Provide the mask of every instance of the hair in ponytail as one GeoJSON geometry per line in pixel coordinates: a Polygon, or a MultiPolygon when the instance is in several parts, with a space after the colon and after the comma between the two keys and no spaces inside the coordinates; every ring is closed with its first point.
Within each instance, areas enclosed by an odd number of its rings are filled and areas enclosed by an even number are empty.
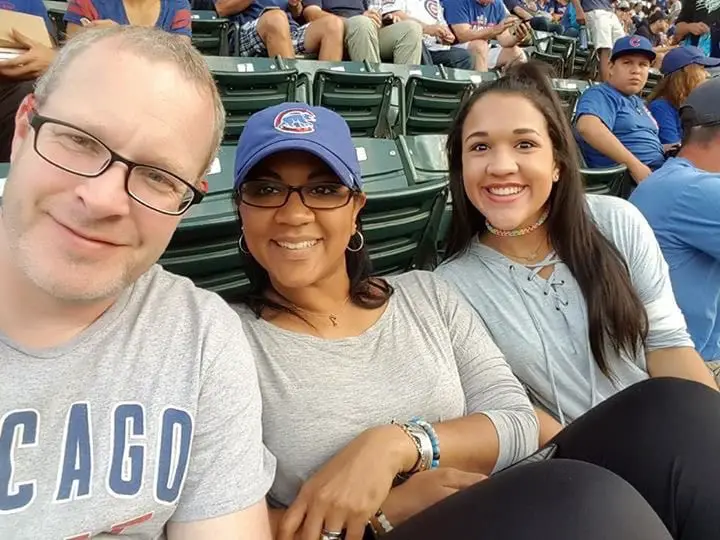
{"type": "Polygon", "coordinates": [[[464,103],[457,116],[447,141],[453,211],[446,258],[455,258],[467,251],[474,237],[486,231],[485,219],[465,194],[462,173],[462,132],[468,114],[479,100],[490,94],[516,95],[528,100],[544,116],[552,143],[555,162],[559,168],[559,181],[554,184],[549,198],[550,212],[546,224],[550,241],[558,255],[566,265],[578,283],[587,305],[590,347],[598,366],[606,375],[610,375],[606,355],[608,346],[618,354],[623,350],[633,355],[637,354],[647,335],[648,321],[644,306],[632,285],[627,263],[614,245],[604,237],[591,218],[585,197],[583,181],[580,171],[579,154],[572,131],[557,95],[553,89],[548,69],[543,64],[528,62],[511,68],[504,77],[477,89],[464,103]]]}

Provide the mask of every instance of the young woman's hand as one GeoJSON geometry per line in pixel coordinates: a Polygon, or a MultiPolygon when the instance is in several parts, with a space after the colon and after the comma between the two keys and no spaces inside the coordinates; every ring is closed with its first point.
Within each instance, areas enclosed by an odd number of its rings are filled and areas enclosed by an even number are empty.
{"type": "Polygon", "coordinates": [[[366,525],[385,501],[397,474],[412,468],[417,458],[417,451],[412,441],[398,426],[388,425],[368,430],[355,439],[330,460],[303,485],[297,497],[283,517],[278,530],[278,540],[319,540],[322,531],[339,533],[345,531],[345,540],[361,540],[366,525]]]}

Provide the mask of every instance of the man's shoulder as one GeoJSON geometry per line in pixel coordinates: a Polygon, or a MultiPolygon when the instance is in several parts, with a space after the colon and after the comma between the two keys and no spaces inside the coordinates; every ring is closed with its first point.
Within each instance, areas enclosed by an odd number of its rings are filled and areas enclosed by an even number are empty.
{"type": "Polygon", "coordinates": [[[671,158],[662,166],[645,179],[634,191],[630,198],[631,202],[643,210],[659,205],[665,206],[676,205],[684,195],[693,191],[702,193],[703,191],[714,192],[710,196],[715,197],[715,192],[720,192],[720,176],[698,169],[686,160],[681,158],[671,158]]]}
{"type": "Polygon", "coordinates": [[[155,265],[136,282],[130,301],[130,308],[143,316],[153,320],[159,325],[166,323],[176,328],[181,321],[191,323],[195,329],[200,329],[223,324],[237,319],[236,315],[225,301],[217,294],[196,286],[190,279],[166,271],[160,265],[155,265]]]}

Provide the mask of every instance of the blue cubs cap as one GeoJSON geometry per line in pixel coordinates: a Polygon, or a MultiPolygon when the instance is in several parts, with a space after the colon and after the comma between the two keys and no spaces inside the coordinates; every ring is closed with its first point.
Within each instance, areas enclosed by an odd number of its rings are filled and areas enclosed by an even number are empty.
{"type": "Polygon", "coordinates": [[[713,58],[706,56],[702,50],[693,46],[682,46],[673,49],[666,54],[661,65],[661,71],[664,75],[668,75],[677,71],[689,65],[695,64],[707,67],[714,67],[720,65],[720,58],[713,58]]]}
{"type": "Polygon", "coordinates": [[[621,37],[615,43],[612,50],[611,61],[613,61],[622,56],[632,54],[641,54],[647,56],[651,61],[656,58],[656,54],[653,50],[651,42],[645,37],[638,35],[621,37]]]}
{"type": "Polygon", "coordinates": [[[336,113],[323,107],[315,107],[302,103],[284,103],[258,111],[249,118],[239,139],[235,160],[234,189],[239,188],[245,180],[249,171],[263,159],[279,152],[296,150],[309,152],[325,162],[331,170],[336,173],[341,183],[354,190],[360,190],[362,186],[361,170],[349,128],[344,119],[336,113]]]}

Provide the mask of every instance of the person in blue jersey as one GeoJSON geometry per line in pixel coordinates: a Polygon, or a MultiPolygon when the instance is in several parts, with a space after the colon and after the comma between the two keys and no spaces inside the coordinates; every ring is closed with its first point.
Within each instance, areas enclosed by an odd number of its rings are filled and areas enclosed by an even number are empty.
{"type": "Polygon", "coordinates": [[[526,58],[519,45],[527,36],[529,32],[527,25],[511,15],[502,0],[443,0],[443,5],[446,20],[457,39],[457,46],[465,48],[475,57],[475,70],[486,71],[490,69],[506,67],[516,62],[524,62],[526,58]],[[499,46],[490,46],[490,40],[495,40],[499,46]]]}
{"type": "Polygon", "coordinates": [[[330,14],[309,22],[303,18],[304,5],[303,0],[215,0],[215,9],[220,16],[227,17],[240,24],[238,40],[240,56],[260,56],[294,58],[296,54],[317,54],[319,60],[330,61],[340,61],[343,57],[344,24],[341,18],[330,14]]]}
{"type": "Polygon", "coordinates": [[[688,329],[697,349],[706,361],[720,361],[720,107],[720,80],[714,79],[695,89],[680,110],[684,135],[682,149],[676,158],[672,158],[661,168],[646,179],[633,193],[630,200],[644,215],[652,227],[669,266],[673,291],[687,322],[688,329]]]}
{"type": "Polygon", "coordinates": [[[69,37],[85,28],[102,27],[117,24],[157,27],[169,32],[183,35],[189,38],[191,34],[191,15],[190,4],[188,0],[70,0],[64,19],[67,24],[67,33],[69,37]]]}
{"type": "Polygon", "coordinates": [[[639,94],[647,82],[650,67],[656,56],[651,43],[640,35],[622,38],[616,42],[610,62],[610,76],[607,82],[586,90],[578,101],[575,125],[579,144],[586,163],[590,168],[609,167],[620,163],[625,164],[636,182],[640,182],[664,162],[664,150],[658,135],[658,126],[639,94]]]}
{"type": "MultiPolygon", "coordinates": [[[[10,145],[15,125],[15,113],[23,98],[32,91],[34,80],[45,72],[55,57],[55,50],[26,36],[14,28],[12,37],[24,50],[16,57],[0,61],[0,162],[8,162],[10,158],[10,145]]],[[[52,25],[42,0],[0,0],[0,9],[35,15],[43,18],[52,36],[52,25]]]]}
{"type": "Polygon", "coordinates": [[[648,107],[658,124],[660,141],[664,144],[676,145],[681,142],[683,135],[679,112],[680,107],[695,88],[706,81],[708,77],[706,67],[712,67],[720,65],[720,59],[707,57],[699,48],[688,46],[674,49],[667,53],[662,63],[661,70],[664,76],[653,91],[648,100],[648,107]]]}

